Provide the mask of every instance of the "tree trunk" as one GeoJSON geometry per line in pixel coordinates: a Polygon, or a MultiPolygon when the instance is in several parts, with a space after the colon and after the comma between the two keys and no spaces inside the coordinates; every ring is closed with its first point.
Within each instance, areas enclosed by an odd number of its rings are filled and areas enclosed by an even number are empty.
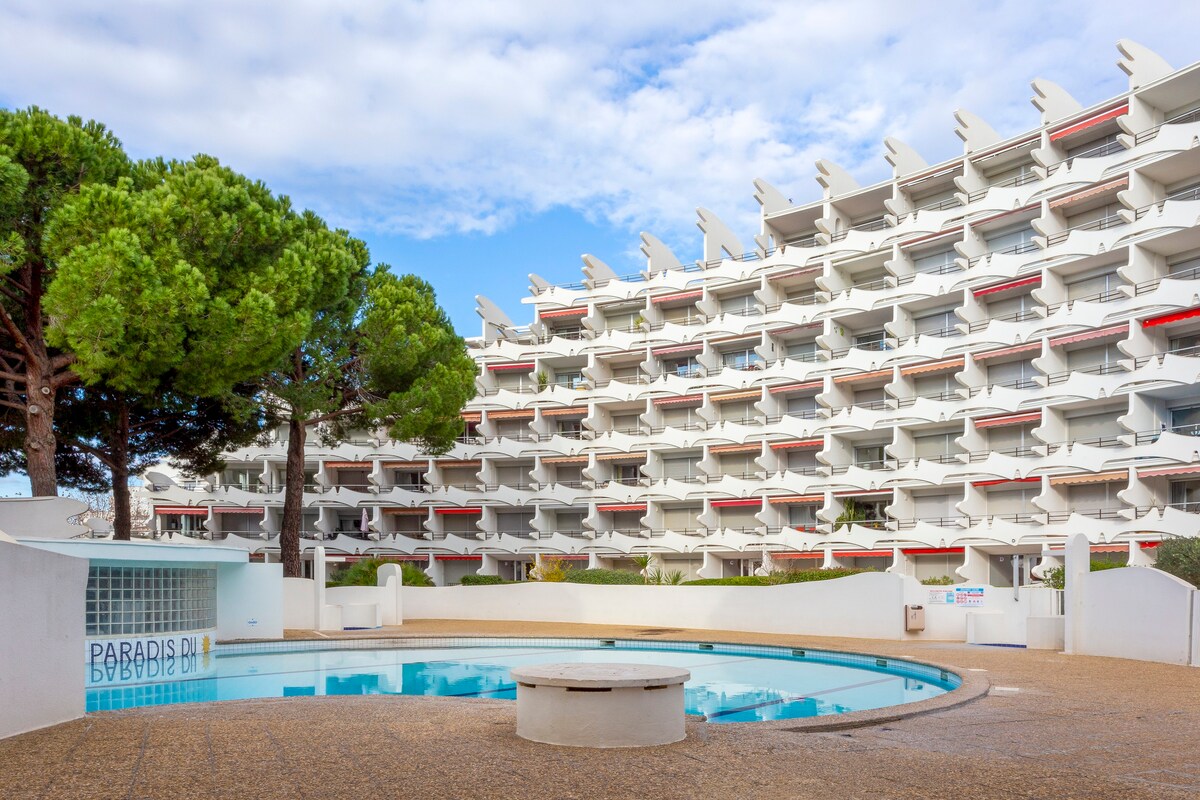
{"type": "Polygon", "coordinates": [[[287,452],[284,503],[279,543],[284,569],[284,577],[301,577],[300,534],[303,506],[304,477],[304,452],[306,429],[304,421],[293,417],[289,421],[289,435],[287,452]]]}
{"type": "Polygon", "coordinates": [[[56,441],[54,430],[54,417],[56,393],[47,370],[35,359],[28,359],[26,370],[26,408],[25,415],[26,429],[25,446],[28,475],[33,496],[57,496],[57,483],[55,457],[56,441]]]}
{"type": "Polygon", "coordinates": [[[114,540],[127,541],[131,540],[131,517],[128,460],[128,446],[130,430],[129,407],[125,397],[122,393],[114,393],[113,398],[115,404],[116,424],[110,447],[111,462],[110,467],[114,517],[114,540]]]}

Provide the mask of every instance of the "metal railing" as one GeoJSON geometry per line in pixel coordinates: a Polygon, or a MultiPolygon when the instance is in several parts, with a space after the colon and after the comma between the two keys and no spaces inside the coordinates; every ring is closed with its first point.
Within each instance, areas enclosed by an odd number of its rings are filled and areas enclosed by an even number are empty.
{"type": "Polygon", "coordinates": [[[1106,375],[1127,371],[1120,363],[1106,363],[1072,369],[1047,375],[1047,381],[1048,385],[1055,385],[1067,382],[1074,373],[1101,375],[1106,375]]]}
{"type": "Polygon", "coordinates": [[[1140,207],[1135,210],[1135,219],[1141,219],[1156,207],[1161,210],[1166,201],[1194,201],[1200,199],[1200,185],[1174,193],[1159,201],[1140,207]]]}
{"type": "Polygon", "coordinates": [[[1196,109],[1179,115],[1167,120],[1156,126],[1147,129],[1135,135],[1134,140],[1135,145],[1141,144],[1154,138],[1160,132],[1162,128],[1168,125],[1189,123],[1200,120],[1200,109],[1196,109]]]}
{"type": "Polygon", "coordinates": [[[1118,215],[1112,215],[1100,219],[1074,226],[1053,234],[1047,237],[1047,245],[1051,246],[1065,241],[1073,231],[1099,231],[1127,224],[1126,220],[1118,215]]]}
{"type": "Polygon", "coordinates": [[[997,188],[1012,188],[1022,186],[1042,180],[1036,173],[1029,172],[995,183],[991,184],[987,187],[968,193],[968,202],[975,202],[982,199],[990,189],[997,188]]]}
{"type": "Polygon", "coordinates": [[[969,332],[973,333],[985,330],[990,323],[994,321],[1001,322],[1022,322],[1041,317],[1035,310],[1025,310],[988,318],[969,323],[968,328],[969,332]]]}

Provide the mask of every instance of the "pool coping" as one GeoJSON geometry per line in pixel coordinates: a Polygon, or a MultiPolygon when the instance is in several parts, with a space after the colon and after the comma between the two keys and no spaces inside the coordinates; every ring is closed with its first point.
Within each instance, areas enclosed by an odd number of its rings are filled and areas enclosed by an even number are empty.
{"type": "Polygon", "coordinates": [[[438,634],[403,634],[357,635],[350,637],[319,635],[298,636],[285,639],[260,639],[217,642],[216,653],[288,651],[298,644],[315,643],[322,645],[318,650],[385,648],[387,642],[420,640],[453,641],[489,639],[527,641],[531,639],[587,641],[608,640],[646,644],[674,642],[720,645],[732,647],[758,647],[776,650],[800,649],[901,662],[928,667],[958,676],[960,685],[938,696],[908,703],[833,715],[791,719],[719,723],[722,727],[745,726],[799,733],[826,733],[862,728],[945,711],[966,705],[988,695],[992,682],[983,674],[952,665],[906,656],[885,656],[865,651],[814,647],[794,648],[781,644],[755,644],[733,641],[717,636],[705,636],[705,631],[691,629],[680,632],[684,638],[645,639],[620,635],[608,636],[542,636],[438,634]],[[259,649],[254,645],[271,645],[259,649]]]}

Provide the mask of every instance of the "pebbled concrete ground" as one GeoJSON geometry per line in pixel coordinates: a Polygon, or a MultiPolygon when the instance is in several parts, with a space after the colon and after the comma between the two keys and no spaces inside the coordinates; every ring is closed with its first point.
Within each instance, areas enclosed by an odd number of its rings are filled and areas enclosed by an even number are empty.
{"type": "Polygon", "coordinates": [[[971,703],[903,719],[837,732],[795,732],[785,723],[711,724],[690,720],[687,741],[663,747],[631,750],[589,750],[534,744],[515,737],[515,705],[506,701],[388,696],[291,698],[159,707],[97,714],[0,742],[0,797],[4,800],[102,798],[655,798],[1200,798],[1200,669],[949,643],[913,643],[553,624],[420,621],[358,636],[463,635],[582,636],[727,641],[850,650],[913,658],[951,666],[991,682],[990,692],[971,703]]]}

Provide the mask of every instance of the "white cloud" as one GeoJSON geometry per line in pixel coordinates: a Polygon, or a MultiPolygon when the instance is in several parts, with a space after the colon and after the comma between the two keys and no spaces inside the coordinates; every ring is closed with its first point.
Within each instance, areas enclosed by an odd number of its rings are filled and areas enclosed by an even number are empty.
{"type": "Polygon", "coordinates": [[[1123,89],[1123,77],[1114,66],[1116,38],[1133,37],[1180,65],[1197,57],[1192,33],[1200,22],[1200,7],[1164,3],[1080,2],[899,3],[864,0],[795,3],[491,2],[480,0],[434,3],[215,2],[172,5],[150,2],[111,4],[11,0],[0,8],[0,97],[14,105],[37,103],[61,114],[76,113],[107,121],[136,153],[184,156],[204,150],[295,195],[333,221],[358,230],[429,236],[462,231],[495,232],[523,215],[563,204],[632,231],[648,228],[679,247],[682,258],[698,255],[693,208],[710,206],[749,242],[758,225],[749,180],[762,176],[798,201],[816,197],[813,160],[828,157],[866,181],[885,177],[882,137],[897,134],[934,162],[958,151],[951,112],[965,106],[1008,134],[1036,123],[1027,83],[1039,75],[1060,82],[1086,104],[1123,89]]]}

